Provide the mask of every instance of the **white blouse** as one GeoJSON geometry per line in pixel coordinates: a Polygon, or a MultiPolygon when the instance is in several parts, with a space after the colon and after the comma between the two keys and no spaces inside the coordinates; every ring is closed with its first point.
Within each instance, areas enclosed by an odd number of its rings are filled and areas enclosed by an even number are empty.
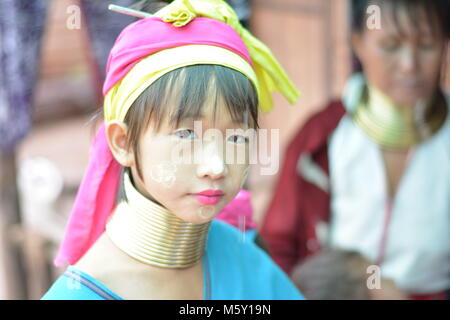
{"type": "MultiPolygon", "coordinates": [[[[431,139],[417,146],[404,172],[392,203],[392,208],[383,263],[381,269],[381,275],[394,280],[399,288],[415,294],[423,294],[437,292],[450,288],[450,111],[445,124],[431,139]]],[[[329,154],[331,189],[331,218],[328,242],[331,246],[345,249],[356,250],[374,263],[377,259],[381,244],[386,211],[390,200],[387,188],[387,181],[383,159],[378,145],[357,126],[353,122],[349,116],[344,116],[329,140],[329,154]]],[[[344,104],[349,111],[354,108],[364,82],[363,78],[359,75],[351,79],[345,92],[344,104]]]]}

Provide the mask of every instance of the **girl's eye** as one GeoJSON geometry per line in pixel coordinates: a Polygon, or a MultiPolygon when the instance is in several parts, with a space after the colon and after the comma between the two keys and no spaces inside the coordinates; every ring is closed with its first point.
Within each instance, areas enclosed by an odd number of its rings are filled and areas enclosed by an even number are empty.
{"type": "Polygon", "coordinates": [[[184,130],[179,130],[175,132],[174,131],[174,135],[180,138],[181,139],[187,139],[191,140],[196,138],[196,135],[194,131],[190,129],[182,129],[184,130]]]}
{"type": "Polygon", "coordinates": [[[249,141],[249,139],[248,138],[241,135],[233,135],[229,137],[228,140],[234,143],[240,144],[244,143],[248,143],[249,141]]]}

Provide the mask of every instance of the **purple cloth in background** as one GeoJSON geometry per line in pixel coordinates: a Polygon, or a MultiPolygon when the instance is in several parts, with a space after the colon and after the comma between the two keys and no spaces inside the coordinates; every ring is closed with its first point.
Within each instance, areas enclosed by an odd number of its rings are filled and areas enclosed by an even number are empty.
{"type": "MultiPolygon", "coordinates": [[[[51,0],[0,0],[0,138],[0,152],[5,153],[13,152],[16,146],[27,133],[31,127],[32,119],[32,107],[33,89],[37,81],[39,69],[41,42],[45,27],[47,11],[50,7],[51,0]]],[[[129,6],[136,1],[132,0],[80,0],[82,13],[85,17],[87,26],[80,25],[87,28],[102,82],[104,76],[107,57],[117,36],[124,27],[135,20],[135,18],[109,11],[107,6],[112,2],[118,5],[129,6]]]]}
{"type": "Polygon", "coordinates": [[[18,141],[25,136],[31,126],[31,113],[32,91],[38,72],[40,41],[45,26],[45,22],[48,0],[0,0],[0,138],[0,152],[7,153],[12,152],[18,141]]]}

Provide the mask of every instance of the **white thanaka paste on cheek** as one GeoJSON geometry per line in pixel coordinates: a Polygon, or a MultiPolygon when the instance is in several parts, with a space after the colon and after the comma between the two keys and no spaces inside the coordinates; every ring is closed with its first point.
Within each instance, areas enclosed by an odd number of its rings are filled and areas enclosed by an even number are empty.
{"type": "Polygon", "coordinates": [[[177,170],[177,166],[174,164],[167,162],[163,163],[162,163],[152,166],[152,167],[150,172],[152,180],[158,183],[161,183],[165,188],[169,188],[173,186],[176,180],[176,178],[175,174],[177,170]]]}

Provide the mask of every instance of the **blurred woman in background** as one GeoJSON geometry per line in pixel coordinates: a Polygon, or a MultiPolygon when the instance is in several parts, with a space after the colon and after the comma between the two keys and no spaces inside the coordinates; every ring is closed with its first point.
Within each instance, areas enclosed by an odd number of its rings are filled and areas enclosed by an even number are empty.
{"type": "Polygon", "coordinates": [[[273,258],[286,272],[291,273],[295,265],[326,247],[354,250],[381,268],[382,275],[394,280],[397,286],[412,298],[425,299],[445,299],[450,287],[450,133],[449,98],[445,96],[440,85],[443,78],[450,32],[450,1],[432,0],[390,0],[386,1],[354,0],[352,18],[352,45],[363,70],[350,78],[341,101],[332,102],[322,111],[312,117],[301,129],[289,145],[281,173],[261,231],[273,258]],[[376,23],[378,12],[380,21],[376,23]]]}

